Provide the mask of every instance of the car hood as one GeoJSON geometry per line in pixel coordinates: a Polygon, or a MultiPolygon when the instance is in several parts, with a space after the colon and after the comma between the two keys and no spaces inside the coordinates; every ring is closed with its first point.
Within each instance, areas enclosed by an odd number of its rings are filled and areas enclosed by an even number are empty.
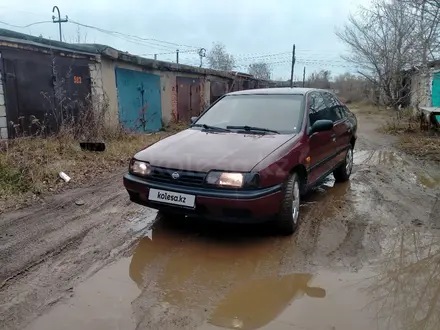
{"type": "Polygon", "coordinates": [[[149,162],[153,166],[194,171],[207,172],[211,170],[237,171],[244,172],[249,171],[264,158],[284,143],[293,138],[293,135],[269,134],[265,135],[257,134],[245,134],[222,132],[218,133],[201,131],[196,129],[188,129],[179,133],[164,139],[141,151],[134,155],[136,159],[149,162]]]}

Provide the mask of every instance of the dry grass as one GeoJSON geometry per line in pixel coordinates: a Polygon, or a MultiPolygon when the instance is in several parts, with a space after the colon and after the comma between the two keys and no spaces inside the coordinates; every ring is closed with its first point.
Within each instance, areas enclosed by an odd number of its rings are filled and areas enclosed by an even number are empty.
{"type": "Polygon", "coordinates": [[[395,135],[400,135],[406,133],[414,133],[418,131],[419,127],[419,122],[417,116],[415,116],[413,110],[408,108],[399,111],[398,113],[393,110],[387,112],[387,116],[384,118],[384,122],[382,126],[378,129],[381,133],[385,133],[395,135]]]}
{"type": "Polygon", "coordinates": [[[360,102],[348,104],[346,105],[350,108],[349,109],[356,113],[371,115],[378,114],[387,114],[388,112],[386,108],[382,106],[375,105],[370,102],[364,101],[366,102],[360,102]]]}
{"type": "Polygon", "coordinates": [[[426,132],[420,130],[420,122],[418,118],[411,109],[406,109],[401,111],[400,116],[390,116],[379,130],[380,132],[398,136],[399,140],[398,147],[407,153],[423,159],[434,161],[440,161],[440,135],[434,131],[426,132]]]}
{"type": "Polygon", "coordinates": [[[410,134],[402,135],[399,142],[399,147],[406,152],[420,158],[433,161],[440,162],[440,136],[429,136],[418,133],[414,134],[410,134]]]}
{"type": "MultiPolygon", "coordinates": [[[[51,118],[51,122],[42,122],[34,116],[19,117],[17,122],[9,123],[11,129],[14,133],[14,139],[9,141],[7,145],[0,145],[0,214],[4,208],[3,205],[9,205],[11,201],[19,204],[30,195],[34,197],[49,192],[55,192],[65,187],[72,187],[106,175],[115,170],[127,165],[130,158],[139,150],[163,138],[186,128],[185,124],[178,123],[166,128],[156,134],[132,134],[120,128],[114,128],[109,122],[109,104],[107,96],[96,92],[89,95],[83,100],[78,100],[71,98],[64,85],[71,77],[71,71],[67,73],[65,77],[56,72],[58,65],[53,58],[53,69],[57,77],[53,95],[41,94],[42,99],[37,101],[45,102],[47,106],[47,112],[43,118],[51,118]],[[103,152],[83,151],[80,146],[80,142],[105,142],[106,148],[103,152]],[[61,171],[71,177],[71,181],[67,184],[58,176],[61,171]],[[93,99],[92,94],[100,95],[93,99]],[[58,133],[50,135],[54,130],[58,133]]],[[[143,116],[133,123],[137,126],[145,124],[142,120],[143,116]]],[[[147,110],[147,106],[139,110],[140,115],[147,110]]]]}
{"type": "Polygon", "coordinates": [[[141,149],[173,133],[169,132],[160,132],[155,134],[143,135],[122,134],[117,137],[106,141],[106,150],[102,152],[95,152],[85,151],[81,149],[78,141],[66,136],[58,136],[45,139],[41,138],[20,138],[10,142],[7,150],[0,153],[0,199],[5,199],[11,196],[31,192],[36,195],[50,191],[55,191],[66,184],[59,178],[59,172],[63,171],[72,178],[72,183],[82,183],[106,174],[127,164],[131,156],[141,149]]]}

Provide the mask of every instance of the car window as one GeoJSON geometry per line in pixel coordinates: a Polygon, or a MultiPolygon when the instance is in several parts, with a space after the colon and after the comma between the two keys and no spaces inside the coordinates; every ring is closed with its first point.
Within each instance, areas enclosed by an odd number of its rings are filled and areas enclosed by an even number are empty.
{"type": "Polygon", "coordinates": [[[341,108],[340,104],[336,98],[331,94],[327,92],[326,92],[324,93],[323,93],[327,107],[326,110],[326,117],[334,122],[336,122],[344,118],[343,114],[341,112],[341,108]]]}
{"type": "Polygon", "coordinates": [[[304,110],[303,95],[279,94],[271,94],[267,95],[257,94],[250,94],[246,95],[228,95],[221,99],[203,114],[194,124],[199,125],[203,124],[225,128],[228,126],[250,126],[274,130],[284,134],[298,133],[301,127],[304,110]]]}
{"type": "Polygon", "coordinates": [[[338,108],[339,113],[341,118],[343,119],[347,118],[347,114],[345,110],[345,107],[341,105],[338,108]]]}
{"type": "Polygon", "coordinates": [[[311,92],[308,97],[309,117],[309,125],[311,126],[318,120],[327,119],[325,114],[326,106],[324,99],[321,93],[315,92],[311,92]]]}

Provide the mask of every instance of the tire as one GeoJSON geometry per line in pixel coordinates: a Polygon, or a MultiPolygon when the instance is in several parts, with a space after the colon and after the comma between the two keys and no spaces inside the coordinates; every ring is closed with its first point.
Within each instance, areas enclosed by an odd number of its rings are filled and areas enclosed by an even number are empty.
{"type": "Polygon", "coordinates": [[[350,147],[347,151],[345,159],[343,163],[335,170],[334,170],[333,174],[336,182],[344,182],[348,181],[352,172],[353,164],[353,147],[350,147]]]}
{"type": "Polygon", "coordinates": [[[301,181],[297,173],[293,173],[288,179],[285,184],[283,188],[283,198],[281,203],[280,210],[276,218],[276,225],[279,233],[284,236],[288,236],[293,234],[298,227],[299,221],[300,205],[300,201],[301,181]]]}

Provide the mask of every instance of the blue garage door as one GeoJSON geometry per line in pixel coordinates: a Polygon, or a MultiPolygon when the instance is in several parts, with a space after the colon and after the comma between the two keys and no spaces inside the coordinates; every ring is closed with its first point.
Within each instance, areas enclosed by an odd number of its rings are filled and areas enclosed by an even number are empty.
{"type": "Polygon", "coordinates": [[[434,75],[432,83],[432,106],[435,107],[440,107],[440,72],[435,72],[434,75]]]}
{"type": "Polygon", "coordinates": [[[124,128],[137,132],[148,132],[160,130],[162,126],[160,76],[126,69],[116,68],[116,81],[118,97],[118,101],[119,121],[124,128]]]}

